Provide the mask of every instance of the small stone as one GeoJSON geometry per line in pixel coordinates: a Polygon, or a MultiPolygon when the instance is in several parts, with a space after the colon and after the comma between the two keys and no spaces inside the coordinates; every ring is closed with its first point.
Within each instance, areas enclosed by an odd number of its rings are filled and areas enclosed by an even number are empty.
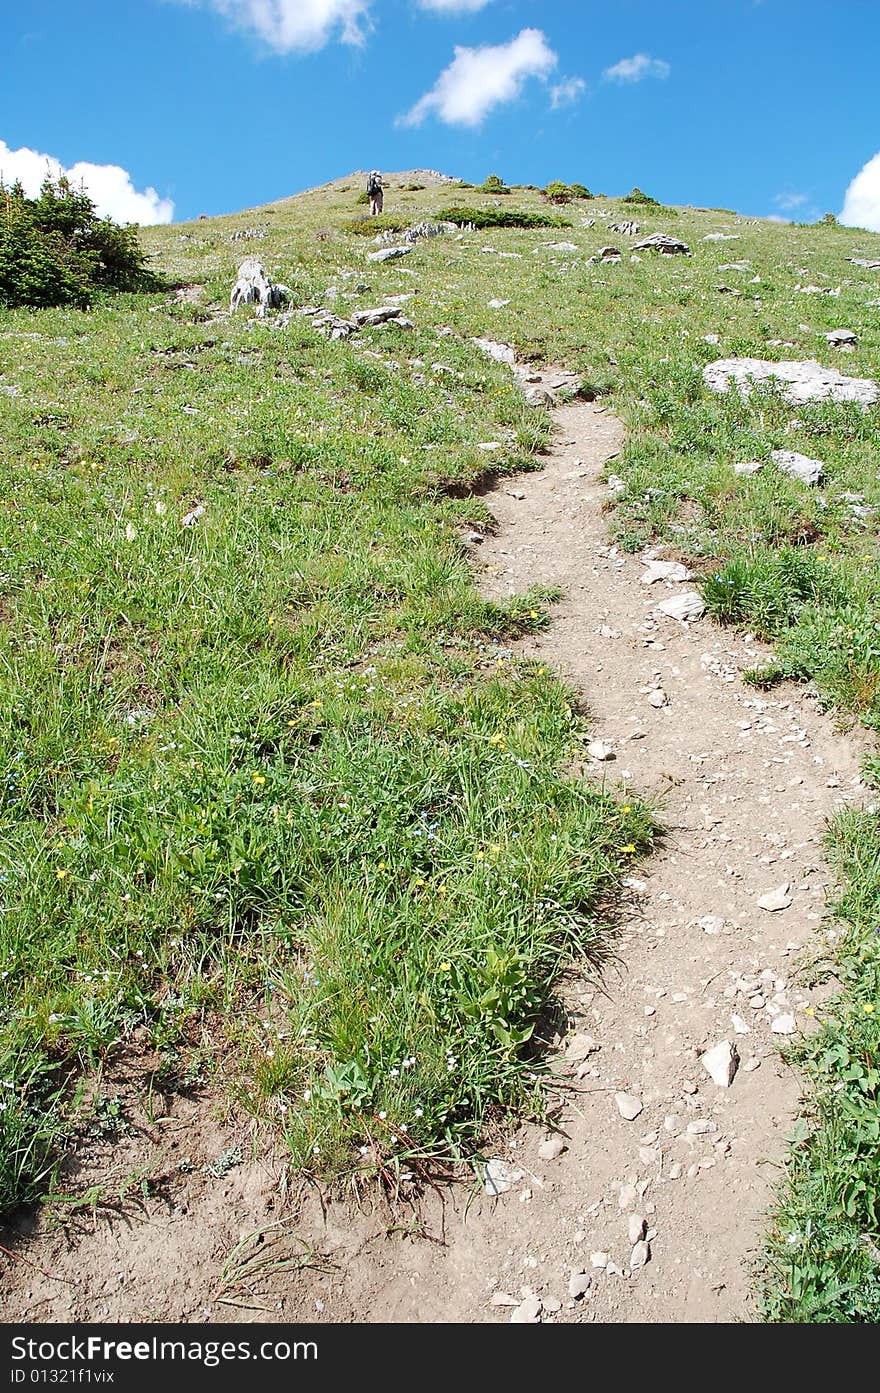
{"type": "Polygon", "coordinates": [[[651,1254],[649,1245],[646,1241],[642,1240],[634,1245],[631,1253],[629,1266],[631,1271],[635,1271],[640,1269],[646,1265],[650,1258],[651,1254]]]}
{"type": "Polygon", "coordinates": [[[767,892],[758,899],[758,906],[768,912],[778,912],[789,908],[793,900],[791,882],[785,882],[773,890],[767,892]]]}
{"type": "Polygon", "coordinates": [[[735,463],[733,469],[735,475],[748,477],[761,471],[764,467],[765,461],[758,460],[735,463]]]}
{"type": "Polygon", "coordinates": [[[599,1044],[590,1035],[578,1033],[571,1037],[565,1049],[565,1059],[574,1062],[580,1062],[601,1048],[599,1044]]]}
{"type": "Polygon", "coordinates": [[[643,1109],[642,1101],[634,1095],[624,1092],[617,1092],[615,1096],[615,1102],[620,1116],[628,1121],[633,1121],[639,1116],[643,1109]]]}
{"type": "Polygon", "coordinates": [[[514,1167],[502,1158],[493,1158],[487,1162],[484,1168],[483,1177],[484,1191],[491,1196],[496,1196],[508,1191],[521,1182],[524,1177],[524,1172],[514,1167]]]}
{"type": "Polygon", "coordinates": [[[699,619],[705,613],[705,604],[701,596],[695,591],[686,591],[661,602],[657,607],[660,612],[668,617],[682,622],[686,622],[699,619]]]}
{"type": "Polygon", "coordinates": [[[795,1017],[790,1013],[780,1013],[774,1017],[771,1023],[771,1032],[777,1034],[790,1035],[796,1032],[797,1027],[795,1017]]]}
{"type": "Polygon", "coordinates": [[[541,1160],[552,1161],[556,1159],[567,1149],[566,1144],[562,1137],[558,1136],[552,1136],[541,1143],[538,1149],[538,1154],[541,1160]]]}
{"type": "Polygon", "coordinates": [[[650,585],[658,581],[665,580],[677,582],[683,582],[692,578],[692,574],[684,564],[677,562],[670,562],[658,560],[653,560],[647,563],[647,568],[641,576],[641,584],[650,585]]]}
{"type": "Polygon", "coordinates": [[[568,1291],[569,1297],[573,1300],[580,1300],[585,1296],[591,1286],[592,1280],[591,1276],[587,1273],[583,1271],[572,1271],[568,1283],[568,1291]]]}
{"type": "Polygon", "coordinates": [[[650,1166],[656,1164],[659,1159],[660,1152],[655,1148],[651,1147],[639,1147],[639,1158],[641,1163],[646,1166],[650,1166]]]}
{"type": "Polygon", "coordinates": [[[738,1053],[734,1044],[727,1039],[719,1042],[701,1055],[700,1061],[715,1083],[720,1087],[726,1088],[730,1086],[735,1076],[739,1061],[738,1053]]]}
{"type": "Polygon", "coordinates": [[[510,1319],[510,1323],[539,1323],[542,1309],[542,1300],[533,1293],[524,1298],[520,1304],[513,1310],[510,1319]]]}
{"type": "Polygon", "coordinates": [[[407,246],[393,246],[381,250],[367,254],[367,260],[375,263],[379,263],[399,258],[409,254],[414,249],[409,245],[407,246]]]}
{"type": "Polygon", "coordinates": [[[750,1033],[750,1027],[742,1017],[738,1013],[733,1013],[730,1018],[736,1033],[740,1035],[744,1035],[750,1033]]]}
{"type": "Polygon", "coordinates": [[[670,1166],[668,1173],[670,1180],[677,1180],[682,1175],[682,1168],[680,1164],[675,1163],[670,1166]]]}
{"type": "Polygon", "coordinates": [[[525,492],[518,490],[508,490],[509,496],[517,500],[521,501],[526,498],[525,492]]]}
{"type": "Polygon", "coordinates": [[[807,485],[815,485],[819,483],[823,475],[824,467],[821,461],[810,458],[795,451],[783,450],[773,450],[771,454],[771,459],[782,472],[795,479],[807,485]]]}
{"type": "Polygon", "coordinates": [[[634,1244],[645,1238],[646,1224],[644,1217],[636,1213],[628,1215],[627,1225],[630,1244],[634,1244]]]}
{"type": "Polygon", "coordinates": [[[704,933],[711,935],[717,935],[721,933],[724,925],[724,920],[720,916],[714,915],[706,915],[698,921],[698,925],[704,933]]]}
{"type": "Polygon", "coordinates": [[[824,338],[834,347],[840,347],[846,345],[856,346],[858,343],[858,337],[856,333],[850,329],[840,328],[826,333],[824,338]]]}
{"type": "Polygon", "coordinates": [[[696,1084],[689,1080],[682,1083],[682,1091],[690,1095],[694,1094],[698,1091],[696,1084]]]}
{"type": "Polygon", "coordinates": [[[760,1056],[754,1055],[756,1056],[751,1056],[744,1062],[743,1067],[744,1071],[748,1072],[752,1072],[758,1069],[761,1065],[762,1060],[760,1056]]]}
{"type": "Polygon", "coordinates": [[[658,688],[652,691],[648,695],[648,701],[654,708],[659,709],[666,705],[668,700],[667,695],[663,690],[658,688]]]}
{"type": "Polygon", "coordinates": [[[694,1135],[703,1135],[718,1132],[717,1124],[710,1120],[706,1119],[695,1119],[687,1123],[686,1129],[689,1134],[694,1135]]]}
{"type": "Polygon", "coordinates": [[[609,1259],[609,1253],[601,1251],[593,1251],[590,1257],[591,1267],[598,1269],[603,1269],[607,1266],[609,1259]]]}
{"type": "Polygon", "coordinates": [[[598,762],[607,762],[613,760],[615,757],[614,747],[609,743],[601,740],[597,740],[589,743],[587,747],[587,752],[590,757],[598,762]]]}
{"type": "Polygon", "coordinates": [[[549,1314],[556,1314],[561,1310],[562,1304],[557,1298],[551,1297],[545,1297],[542,1299],[543,1311],[549,1314]]]}
{"type": "Polygon", "coordinates": [[[499,1307],[517,1307],[520,1303],[520,1299],[502,1291],[497,1291],[492,1294],[491,1301],[491,1305],[499,1307]]]}
{"type": "Polygon", "coordinates": [[[622,1210],[626,1210],[636,1203],[638,1197],[638,1193],[634,1185],[628,1183],[621,1186],[618,1195],[618,1207],[622,1210]]]}

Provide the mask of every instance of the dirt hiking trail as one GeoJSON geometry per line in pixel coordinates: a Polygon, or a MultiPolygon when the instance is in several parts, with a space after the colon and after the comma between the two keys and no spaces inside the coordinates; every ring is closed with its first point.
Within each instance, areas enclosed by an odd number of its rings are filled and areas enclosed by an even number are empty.
{"type": "MultiPolygon", "coordinates": [[[[497,598],[540,582],[564,589],[547,632],[516,645],[520,653],[544,660],[582,692],[594,722],[589,738],[612,747],[613,759],[584,758],[584,776],[624,784],[657,800],[666,835],[654,857],[637,864],[629,881],[614,958],[603,977],[571,973],[564,990],[569,1029],[554,1069],[562,1084],[554,1131],[526,1125],[493,1152],[523,1176],[497,1198],[466,1187],[423,1199],[419,1213],[393,1215],[379,1202],[321,1204],[313,1191],[285,1197],[278,1169],[245,1161],[211,1184],[197,1170],[176,1179],[166,1199],[151,1198],[124,1214],[100,1213],[76,1232],[34,1233],[14,1246],[53,1280],[20,1262],[5,1267],[4,1319],[407,1321],[416,1322],[723,1322],[755,1319],[750,1275],[798,1099],[799,1079],[777,1055],[792,1029],[810,1029],[811,994],[797,984],[798,951],[821,942],[823,907],[831,884],[820,846],[826,818],[844,803],[862,799],[857,740],[839,735],[803,688],[749,689],[738,675],[767,656],[761,645],[700,620],[689,624],[657,613],[658,603],[693,589],[686,581],[643,582],[650,558],[619,555],[608,543],[602,470],[623,444],[623,425],[599,404],[557,406],[555,442],[540,472],[502,481],[489,498],[498,532],[471,548],[484,593],[497,598]],[[279,1223],[243,1252],[267,1254],[262,1266],[221,1279],[224,1262],[243,1234],[279,1223]],[[726,1040],[735,1047],[732,1085],[714,1083],[699,1055],[726,1040]]],[[[233,1123],[208,1118],[193,1100],[171,1099],[171,1114],[145,1128],[131,1147],[146,1162],[214,1154],[243,1140],[233,1123]]],[[[717,1070],[729,1072],[731,1052],[722,1045],[717,1070]]]]}

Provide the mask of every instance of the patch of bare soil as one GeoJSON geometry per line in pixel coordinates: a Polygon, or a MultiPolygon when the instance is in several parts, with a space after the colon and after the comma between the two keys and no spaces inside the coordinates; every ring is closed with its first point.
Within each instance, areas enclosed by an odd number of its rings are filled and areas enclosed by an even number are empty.
{"type": "MultiPolygon", "coordinates": [[[[311,1191],[285,1197],[280,1169],[252,1161],[247,1129],[213,1119],[205,1100],[176,1100],[167,1117],[144,1128],[135,1148],[170,1173],[176,1156],[192,1159],[157,1195],[52,1231],[46,1218],[2,1241],[21,1256],[5,1263],[1,1305],[6,1319],[220,1319],[460,1322],[507,1321],[524,1297],[531,1302],[516,1318],[559,1322],[740,1321],[754,1318],[751,1274],[799,1092],[799,1079],[779,1058],[789,1029],[810,1030],[811,993],[797,980],[800,950],[821,944],[829,874],[820,851],[824,823],[842,804],[862,798],[856,739],[840,735],[803,687],[756,693],[740,677],[767,655],[759,644],[699,620],[685,623],[658,612],[658,604],[693,588],[685,581],[642,581],[650,558],[621,556],[607,541],[601,471],[623,441],[622,424],[595,402],[557,408],[558,439],[541,472],[502,482],[491,496],[499,530],[473,549],[485,594],[500,597],[539,581],[565,590],[548,632],[520,644],[520,651],[550,663],[584,694],[596,723],[589,739],[610,745],[614,759],[584,758],[583,777],[621,783],[657,800],[667,835],[654,857],[633,869],[615,960],[601,980],[586,969],[567,983],[568,1033],[559,1041],[557,1131],[524,1126],[494,1153],[523,1173],[511,1189],[492,1199],[478,1185],[425,1194],[418,1212],[350,1198],[324,1203],[311,1191]],[[726,1040],[735,1072],[729,1088],[713,1080],[700,1055],[726,1040]],[[243,1158],[216,1178],[209,1167],[234,1146],[243,1158]],[[257,1229],[265,1238],[251,1239],[228,1261],[237,1241],[257,1229]]],[[[125,1141],[108,1150],[103,1166],[125,1167],[125,1141]]],[[[103,1157],[92,1153],[87,1164],[100,1174],[103,1157]]]]}

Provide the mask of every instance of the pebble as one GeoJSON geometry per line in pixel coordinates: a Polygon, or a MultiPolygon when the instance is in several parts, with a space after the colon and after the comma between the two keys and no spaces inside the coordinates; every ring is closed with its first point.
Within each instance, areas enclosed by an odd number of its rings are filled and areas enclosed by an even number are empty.
{"type": "Polygon", "coordinates": [[[501,1291],[497,1291],[492,1294],[491,1301],[491,1305],[499,1307],[517,1307],[520,1303],[519,1298],[513,1296],[508,1293],[501,1291]]]}
{"type": "Polygon", "coordinates": [[[790,882],[784,882],[773,890],[767,892],[758,899],[758,906],[768,912],[777,912],[787,909],[792,903],[792,886],[790,882]]]}
{"type": "Polygon", "coordinates": [[[573,1270],[569,1278],[568,1287],[568,1294],[572,1300],[578,1300],[583,1298],[586,1294],[591,1286],[592,1280],[591,1276],[586,1272],[573,1270]]]}
{"type": "Polygon", "coordinates": [[[631,1184],[625,1184],[620,1187],[618,1198],[618,1205],[621,1210],[626,1210],[636,1203],[638,1197],[638,1193],[635,1187],[631,1184]]]}
{"type": "Polygon", "coordinates": [[[634,1095],[624,1092],[617,1092],[615,1096],[615,1102],[620,1116],[628,1121],[634,1121],[643,1111],[642,1101],[634,1095]]]}
{"type": "Polygon", "coordinates": [[[487,1162],[484,1169],[483,1180],[485,1193],[493,1197],[506,1192],[515,1187],[524,1177],[524,1172],[501,1158],[493,1158],[487,1162]]]}
{"type": "Polygon", "coordinates": [[[648,702],[655,708],[659,709],[666,705],[668,700],[667,694],[663,690],[658,688],[650,692],[648,696],[648,702]]]}
{"type": "Polygon", "coordinates": [[[602,1269],[606,1268],[609,1260],[609,1253],[601,1251],[593,1251],[590,1257],[591,1267],[598,1269],[602,1269]]]}
{"type": "Polygon", "coordinates": [[[724,925],[724,921],[722,917],[715,915],[706,915],[698,921],[698,926],[706,933],[710,935],[716,935],[721,933],[724,925]]]}
{"type": "Polygon", "coordinates": [[[520,1304],[511,1312],[510,1323],[539,1323],[542,1309],[542,1300],[533,1293],[524,1298],[520,1304]]]}
{"type": "Polygon", "coordinates": [[[695,591],[686,591],[661,602],[656,608],[665,616],[684,622],[698,619],[705,613],[705,604],[701,596],[695,591]]]}
{"type": "Polygon", "coordinates": [[[738,1013],[733,1013],[730,1018],[736,1033],[742,1035],[750,1033],[750,1027],[742,1017],[738,1013]]]}
{"type": "Polygon", "coordinates": [[[616,757],[613,746],[609,743],[601,740],[597,740],[589,743],[587,747],[587,753],[593,759],[599,762],[604,762],[612,760],[616,757]]]}
{"type": "Polygon", "coordinates": [[[675,1163],[670,1166],[668,1175],[671,1180],[676,1180],[681,1176],[682,1168],[680,1164],[675,1163]]]}
{"type": "Polygon", "coordinates": [[[700,1062],[717,1086],[726,1088],[731,1085],[735,1076],[739,1061],[738,1053],[733,1042],[725,1039],[719,1042],[700,1056],[700,1062]]]}
{"type": "Polygon", "coordinates": [[[687,1123],[686,1129],[689,1134],[694,1135],[701,1135],[713,1133],[718,1130],[716,1122],[706,1119],[695,1119],[687,1123]]]}
{"type": "Polygon", "coordinates": [[[565,1058],[573,1062],[580,1062],[602,1047],[590,1036],[582,1033],[577,1033],[570,1038],[565,1050],[565,1058]]]}
{"type": "Polygon", "coordinates": [[[558,1136],[553,1136],[544,1140],[540,1145],[538,1149],[538,1154],[541,1160],[552,1161],[556,1159],[567,1149],[566,1144],[562,1137],[558,1136]]]}
{"type": "Polygon", "coordinates": [[[627,1227],[630,1244],[634,1244],[645,1238],[646,1222],[643,1216],[636,1213],[628,1215],[627,1227]]]}
{"type": "Polygon", "coordinates": [[[647,568],[640,578],[642,584],[647,585],[663,580],[682,582],[692,579],[692,574],[683,563],[653,560],[647,563],[647,568]]]}
{"type": "Polygon", "coordinates": [[[562,1303],[557,1298],[549,1297],[542,1298],[543,1311],[549,1314],[557,1314],[561,1309],[562,1303]]]}
{"type": "Polygon", "coordinates": [[[650,1246],[644,1239],[634,1244],[631,1254],[629,1266],[631,1271],[635,1271],[640,1269],[645,1266],[650,1259],[651,1253],[650,1246]]]}
{"type": "Polygon", "coordinates": [[[794,1034],[797,1028],[795,1017],[790,1013],[780,1013],[773,1018],[771,1025],[771,1033],[787,1035],[794,1034]]]}

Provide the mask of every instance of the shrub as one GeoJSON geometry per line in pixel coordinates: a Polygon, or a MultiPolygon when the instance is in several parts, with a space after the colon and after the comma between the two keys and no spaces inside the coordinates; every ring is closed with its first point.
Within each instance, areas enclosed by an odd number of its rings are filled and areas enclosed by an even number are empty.
{"type": "Polygon", "coordinates": [[[589,189],[581,183],[575,182],[570,185],[570,191],[573,196],[578,199],[592,199],[593,196],[589,189]]]}
{"type": "Polygon", "coordinates": [[[45,307],[63,305],[88,306],[96,293],[111,291],[140,291],[161,289],[162,282],[149,268],[134,225],[120,226],[108,218],[99,218],[92,202],[84,190],[76,191],[63,176],[56,182],[47,177],[36,200],[27,198],[19,182],[8,188],[0,184],[0,305],[45,307]]]}
{"type": "Polygon", "coordinates": [[[407,220],[388,214],[381,214],[373,217],[361,217],[350,221],[347,225],[347,230],[357,236],[374,236],[386,231],[395,232],[401,232],[407,225],[407,220]]]}
{"type": "Polygon", "coordinates": [[[645,193],[636,186],[629,194],[623,197],[621,201],[628,204],[645,205],[659,207],[658,201],[645,193]]]}
{"type": "Polygon", "coordinates": [[[454,205],[441,210],[437,216],[439,221],[447,221],[459,224],[471,224],[477,228],[500,227],[529,228],[548,227],[563,227],[571,225],[567,220],[550,214],[516,209],[480,209],[454,205]]]}
{"type": "Polygon", "coordinates": [[[480,187],[482,192],[490,194],[509,194],[510,190],[505,186],[502,179],[495,174],[490,174],[480,187]]]}
{"type": "Polygon", "coordinates": [[[552,181],[547,185],[543,191],[545,197],[551,202],[558,204],[562,204],[570,202],[573,196],[570,186],[560,181],[552,181]]]}
{"type": "Polygon", "coordinates": [[[369,204],[370,200],[369,196],[365,190],[359,193],[355,201],[357,206],[365,206],[369,204]]]}

